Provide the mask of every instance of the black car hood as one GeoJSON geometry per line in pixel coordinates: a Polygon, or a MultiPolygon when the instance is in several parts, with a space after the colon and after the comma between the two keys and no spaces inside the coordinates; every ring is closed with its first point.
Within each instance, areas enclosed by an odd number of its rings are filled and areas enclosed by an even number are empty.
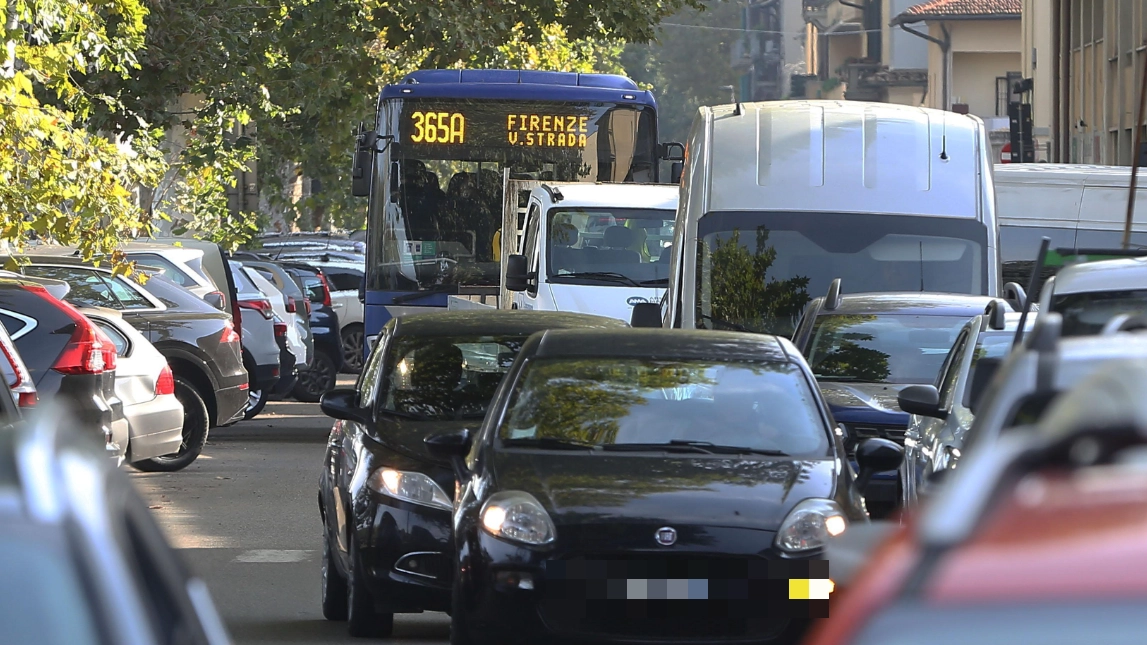
{"type": "Polygon", "coordinates": [[[385,447],[407,457],[417,460],[445,466],[449,466],[450,460],[432,455],[423,441],[426,437],[437,434],[453,433],[466,428],[476,431],[482,422],[482,418],[458,420],[431,421],[407,419],[398,417],[389,417],[376,422],[373,431],[369,433],[372,438],[385,447]]]}
{"type": "Polygon", "coordinates": [[[818,385],[824,398],[838,421],[854,421],[876,423],[907,424],[909,415],[900,410],[897,400],[898,393],[908,385],[898,384],[825,382],[821,381],[818,385]]]}
{"type": "Polygon", "coordinates": [[[811,497],[833,498],[838,475],[834,459],[795,460],[767,458],[759,460],[705,456],[674,456],[670,458],[630,454],[621,455],[531,451],[499,451],[493,456],[497,491],[520,490],[532,494],[543,504],[557,525],[596,522],[635,522],[650,521],[775,530],[794,504],[811,497]]]}

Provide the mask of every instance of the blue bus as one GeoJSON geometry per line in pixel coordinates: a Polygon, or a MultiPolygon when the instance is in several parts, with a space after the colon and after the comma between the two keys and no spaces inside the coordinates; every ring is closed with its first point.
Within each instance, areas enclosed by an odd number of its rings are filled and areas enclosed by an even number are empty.
{"type": "Polygon", "coordinates": [[[627,78],[615,75],[509,70],[425,70],[409,74],[400,82],[382,89],[373,131],[360,131],[353,174],[355,196],[369,196],[364,332],[371,339],[394,315],[445,308],[451,294],[497,296],[501,278],[500,240],[504,213],[519,196],[505,194],[511,180],[657,183],[660,160],[678,160],[667,152],[679,144],[658,145],[655,97],[627,78]]]}

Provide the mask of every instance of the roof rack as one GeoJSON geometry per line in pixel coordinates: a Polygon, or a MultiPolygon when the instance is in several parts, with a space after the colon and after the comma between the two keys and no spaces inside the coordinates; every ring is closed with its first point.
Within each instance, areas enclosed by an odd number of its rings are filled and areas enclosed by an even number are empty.
{"type": "Polygon", "coordinates": [[[841,305],[842,299],[841,291],[842,283],[842,279],[838,277],[832,281],[827,292],[822,308],[827,311],[832,311],[837,309],[841,305]]]}

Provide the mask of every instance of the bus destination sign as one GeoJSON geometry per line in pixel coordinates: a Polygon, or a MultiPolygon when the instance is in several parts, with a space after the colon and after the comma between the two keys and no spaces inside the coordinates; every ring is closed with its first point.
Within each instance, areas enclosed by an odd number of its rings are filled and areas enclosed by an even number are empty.
{"type": "Polygon", "coordinates": [[[507,106],[504,110],[433,110],[421,108],[406,113],[402,124],[406,142],[423,145],[514,147],[583,149],[596,128],[590,116],[526,111],[507,106]]]}

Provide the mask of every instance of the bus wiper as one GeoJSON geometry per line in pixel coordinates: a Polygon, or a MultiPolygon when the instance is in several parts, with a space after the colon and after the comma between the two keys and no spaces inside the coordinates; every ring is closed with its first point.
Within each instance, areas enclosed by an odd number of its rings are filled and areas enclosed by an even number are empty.
{"type": "Polygon", "coordinates": [[[402,304],[414,300],[434,295],[445,294],[457,294],[457,285],[445,285],[429,289],[400,295],[392,298],[392,304],[402,304]]]}
{"type": "Polygon", "coordinates": [[[667,278],[660,278],[656,279],[644,280],[638,282],[638,286],[649,286],[668,285],[669,279],[667,278]]]}
{"type": "Polygon", "coordinates": [[[594,445],[568,441],[551,437],[536,437],[534,438],[511,438],[502,440],[503,445],[507,447],[522,447],[537,448],[553,450],[594,450],[594,445]]]}
{"type": "Polygon", "coordinates": [[[705,314],[701,314],[700,318],[711,322],[715,325],[722,326],[730,330],[753,333],[757,333],[752,330],[742,325],[721,319],[712,317],[712,316],[705,314]]]}
{"type": "Polygon", "coordinates": [[[629,277],[617,272],[572,272],[570,273],[563,273],[550,276],[551,280],[555,278],[579,278],[598,279],[623,283],[637,287],[641,286],[640,284],[629,277]]]}

